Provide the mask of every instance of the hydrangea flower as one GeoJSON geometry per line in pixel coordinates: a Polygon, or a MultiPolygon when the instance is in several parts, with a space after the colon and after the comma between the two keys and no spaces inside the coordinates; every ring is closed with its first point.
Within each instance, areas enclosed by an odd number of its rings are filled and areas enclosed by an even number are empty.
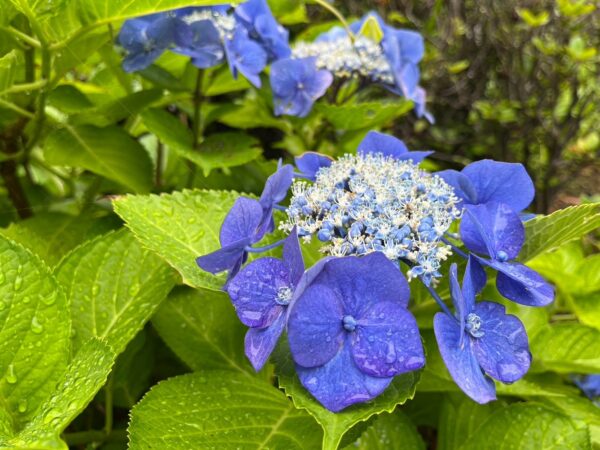
{"type": "Polygon", "coordinates": [[[489,257],[489,259],[474,255],[479,262],[492,268],[498,272],[496,283],[499,292],[508,299],[529,306],[546,306],[554,300],[554,289],[537,272],[520,263],[512,261],[517,257],[525,239],[525,229],[517,213],[512,210],[507,204],[490,201],[479,205],[471,205],[466,208],[460,227],[461,237],[466,247],[473,252],[489,257]]]}
{"type": "Polygon", "coordinates": [[[450,316],[442,311],[434,316],[434,330],[442,358],[456,384],[470,397],[478,403],[486,403],[496,398],[495,386],[492,378],[505,383],[512,383],[523,377],[528,370],[531,362],[528,340],[524,326],[516,316],[506,314],[504,306],[496,303],[485,301],[475,303],[477,289],[471,275],[471,260],[468,261],[461,290],[458,280],[456,263],[451,266],[450,273],[451,293],[457,316],[450,316]]]}
{"type": "MultiPolygon", "coordinates": [[[[314,42],[299,42],[292,49],[291,58],[283,65],[295,70],[318,71],[323,70],[330,72],[333,78],[342,80],[354,77],[358,77],[380,85],[393,93],[404,96],[414,102],[418,117],[425,117],[433,123],[433,118],[425,109],[425,92],[418,84],[420,75],[418,65],[423,56],[424,50],[423,38],[419,33],[407,30],[398,30],[385,24],[376,13],[369,13],[360,20],[351,24],[350,28],[354,36],[350,37],[344,28],[337,26],[318,36],[314,42]],[[376,18],[384,37],[378,42],[360,33],[362,25],[372,17],[376,18]],[[291,65],[293,60],[303,60],[302,64],[291,65]]],[[[277,112],[304,117],[312,106],[312,102],[303,108],[297,107],[277,112]]],[[[278,78],[289,79],[285,71],[271,76],[271,84],[275,85],[282,82],[278,78]]],[[[325,88],[319,95],[312,98],[313,102],[325,93],[325,88]]],[[[275,95],[276,105],[281,102],[281,96],[275,95]]]]}
{"type": "Polygon", "coordinates": [[[317,70],[315,63],[315,57],[310,58],[290,59],[284,59],[277,61],[271,66],[270,79],[274,100],[276,115],[286,114],[301,117],[305,117],[311,110],[315,100],[323,95],[331,84],[333,80],[331,73],[325,70],[317,70]]]}
{"type": "Polygon", "coordinates": [[[329,167],[333,161],[332,158],[320,154],[315,152],[305,152],[304,154],[295,158],[295,164],[299,171],[298,176],[307,179],[311,181],[315,181],[317,172],[323,167],[329,167]]]}
{"type": "Polygon", "coordinates": [[[374,253],[362,258],[352,257],[327,259],[307,272],[310,281],[299,288],[289,314],[288,333],[290,348],[302,384],[329,410],[337,412],[354,403],[367,401],[382,393],[396,375],[422,368],[425,361],[422,344],[415,319],[407,309],[409,294],[408,284],[396,266],[379,253],[374,253]]]}
{"type": "Polygon", "coordinates": [[[175,42],[177,30],[177,20],[173,14],[165,13],[159,13],[129,20],[126,21],[121,29],[118,39],[121,46],[128,52],[123,62],[123,69],[127,72],[133,72],[146,68],[175,42]]]}
{"type": "Polygon", "coordinates": [[[412,160],[422,160],[428,152],[408,152],[402,141],[395,138],[371,132],[360,145],[357,156],[346,155],[319,169],[312,184],[297,179],[292,186],[292,199],[287,210],[288,221],[279,226],[284,230],[289,231],[296,226],[299,234],[307,241],[314,235],[325,244],[322,251],[334,256],[363,255],[380,250],[392,261],[404,261],[410,266],[409,277],[421,277],[428,285],[432,278],[441,276],[439,270],[441,263],[450,253],[449,246],[441,242],[441,238],[460,213],[455,206],[458,200],[450,187],[442,179],[422,171],[412,160]]]}
{"type": "Polygon", "coordinates": [[[591,375],[582,375],[573,377],[573,380],[575,383],[588,398],[593,401],[600,407],[600,374],[593,374],[591,375]]]}
{"type": "Polygon", "coordinates": [[[263,366],[272,352],[286,324],[286,310],[292,299],[295,290],[304,272],[304,265],[296,233],[292,232],[286,239],[283,245],[283,259],[265,257],[255,260],[242,269],[228,284],[226,289],[233,303],[240,320],[250,328],[245,336],[245,353],[255,369],[259,371],[263,366]]]}

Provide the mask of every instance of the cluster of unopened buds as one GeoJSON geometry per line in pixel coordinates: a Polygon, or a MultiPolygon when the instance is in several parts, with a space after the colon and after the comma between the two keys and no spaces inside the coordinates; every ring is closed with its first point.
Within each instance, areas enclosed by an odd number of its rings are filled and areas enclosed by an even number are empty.
{"type": "Polygon", "coordinates": [[[214,273],[229,271],[225,287],[242,322],[249,327],[245,342],[246,354],[256,370],[263,368],[284,330],[300,381],[317,400],[331,411],[339,411],[350,405],[371,400],[387,388],[394,376],[424,368],[426,360],[417,323],[409,309],[410,282],[422,282],[442,310],[434,316],[434,331],[443,360],[456,384],[475,401],[484,403],[496,398],[494,379],[508,384],[517,381],[527,373],[531,360],[527,335],[522,322],[499,303],[475,300],[487,282],[486,268],[495,270],[497,291],[509,300],[528,306],[545,306],[554,300],[554,289],[538,274],[516,260],[525,239],[522,211],[531,203],[534,195],[533,183],[521,165],[487,160],[472,163],[459,172],[451,170],[434,173],[425,172],[418,164],[431,152],[409,151],[401,140],[371,131],[358,147],[357,155],[346,155],[336,160],[311,152],[296,158],[296,167],[282,164],[267,181],[260,199],[242,197],[237,200],[223,222],[220,234],[221,248],[196,260],[201,269],[214,273]],[[448,269],[454,313],[439,296],[435,288],[443,275],[444,261],[454,253],[464,260],[448,269]],[[311,267],[305,268],[300,245],[313,239],[320,241],[323,257],[311,267]],[[282,244],[282,258],[262,257],[247,262],[248,256],[270,250],[282,244]],[[278,229],[288,234],[283,240],[257,247],[262,238],[278,229]],[[275,225],[275,210],[285,210],[287,217],[275,225]],[[281,205],[292,191],[288,206],[281,205]],[[460,220],[459,233],[451,232],[460,220]],[[463,274],[459,283],[459,266],[463,274]]]}

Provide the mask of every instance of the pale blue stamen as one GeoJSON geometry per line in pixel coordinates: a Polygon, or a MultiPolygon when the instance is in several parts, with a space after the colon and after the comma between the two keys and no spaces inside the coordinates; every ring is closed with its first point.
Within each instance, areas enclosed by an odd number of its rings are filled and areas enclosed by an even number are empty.
{"type": "Polygon", "coordinates": [[[285,306],[289,305],[290,302],[293,296],[293,291],[290,287],[286,286],[282,287],[280,287],[277,292],[277,296],[275,300],[279,305],[285,306]]]}
{"type": "Polygon", "coordinates": [[[343,322],[343,326],[345,330],[351,332],[355,330],[357,323],[353,316],[349,315],[345,315],[347,316],[344,316],[342,322],[343,322]]]}
{"type": "Polygon", "coordinates": [[[480,329],[482,325],[481,319],[478,315],[474,313],[469,313],[466,319],[466,323],[465,327],[469,334],[475,338],[479,338],[484,336],[484,331],[480,329]]]}

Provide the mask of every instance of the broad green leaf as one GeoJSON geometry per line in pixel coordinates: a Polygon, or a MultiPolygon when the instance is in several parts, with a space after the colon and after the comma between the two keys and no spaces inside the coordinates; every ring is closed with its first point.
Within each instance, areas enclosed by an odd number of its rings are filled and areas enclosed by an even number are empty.
{"type": "Polygon", "coordinates": [[[347,130],[356,130],[381,126],[405,114],[412,109],[413,105],[411,101],[405,100],[398,100],[387,102],[368,102],[352,104],[338,105],[331,105],[323,103],[317,103],[316,108],[336,129],[347,130]]]}
{"type": "Polygon", "coordinates": [[[133,408],[128,432],[130,437],[129,450],[155,448],[166,450],[206,448],[285,449],[317,449],[321,438],[321,433],[317,424],[308,414],[295,408],[285,395],[269,384],[232,371],[204,371],[172,378],[157,385],[133,408]]]}
{"type": "Polygon", "coordinates": [[[384,33],[379,24],[378,20],[374,16],[370,15],[363,23],[357,35],[368,37],[367,38],[379,44],[383,38],[384,33]]]}
{"type": "Polygon", "coordinates": [[[237,102],[233,105],[228,105],[227,110],[220,114],[217,120],[233,128],[245,129],[266,127],[271,128],[276,128],[285,133],[290,133],[294,130],[292,125],[287,119],[274,117],[271,105],[255,91],[249,90],[245,97],[239,102],[237,102]]]}
{"type": "Polygon", "coordinates": [[[106,177],[140,193],[148,192],[152,185],[152,164],[148,155],[142,146],[121,128],[114,126],[103,128],[87,125],[73,126],[65,124],[65,127],[51,132],[46,140],[44,148],[45,156],[50,164],[80,167],[106,177]]]}
{"type": "Polygon", "coordinates": [[[397,406],[411,399],[414,395],[420,372],[411,372],[395,377],[389,387],[378,397],[367,403],[354,405],[337,413],[331,412],[322,406],[301,384],[296,374],[293,361],[286,345],[280,345],[275,351],[276,373],[278,377],[279,385],[292,400],[297,408],[307,410],[317,421],[321,426],[324,432],[322,446],[323,450],[335,450],[339,445],[344,434],[358,423],[365,421],[374,415],[384,412],[392,412],[397,406]]]}
{"type": "MultiPolygon", "coordinates": [[[[100,29],[80,35],[66,43],[64,48],[54,54],[53,68],[57,74],[65,74],[76,67],[80,67],[103,46],[112,44],[110,34],[106,32],[106,29],[100,29]]],[[[71,32],[64,29],[64,23],[57,26],[48,27],[55,30],[62,30],[62,35],[64,36],[71,32]]],[[[79,23],[72,31],[76,31],[81,28],[79,23]]]]}
{"type": "Polygon", "coordinates": [[[588,425],[593,446],[596,450],[600,445],[600,408],[587,398],[581,397],[570,396],[565,398],[545,398],[538,400],[545,405],[554,408],[573,419],[583,421],[588,425]]]}
{"type": "Polygon", "coordinates": [[[345,448],[348,450],[352,449],[367,450],[423,450],[426,448],[422,438],[412,421],[400,410],[396,410],[393,414],[380,414],[374,421],[363,433],[359,439],[352,445],[345,448]]]}
{"type": "Polygon", "coordinates": [[[596,291],[597,292],[586,294],[574,294],[569,296],[576,314],[581,323],[593,327],[598,330],[600,330],[600,290],[596,291]]]}
{"type": "Polygon", "coordinates": [[[70,352],[70,322],[67,303],[64,293],[48,269],[41,260],[19,245],[0,236],[0,411],[0,420],[9,422],[0,424],[0,430],[11,430],[16,433],[33,417],[44,400],[55,390],[55,386],[67,364],[70,352]]]}
{"type": "Polygon", "coordinates": [[[143,328],[129,343],[124,351],[119,356],[116,361],[112,379],[113,400],[115,405],[124,408],[129,409],[134,406],[151,385],[150,379],[155,360],[156,342],[157,337],[153,336],[143,328]]]}
{"type": "Polygon", "coordinates": [[[481,424],[493,414],[506,405],[501,401],[491,402],[484,405],[480,405],[461,393],[462,394],[447,395],[441,406],[441,412],[439,420],[438,433],[438,445],[437,450],[457,450],[481,424]]]}
{"type": "Polygon", "coordinates": [[[17,68],[17,50],[13,50],[8,53],[0,57],[0,97],[4,91],[11,87],[14,81],[15,76],[17,68]]]}
{"type": "MultiPolygon", "coordinates": [[[[190,6],[190,0],[162,0],[158,1],[144,0],[140,0],[128,2],[115,2],[111,0],[74,0],[81,20],[85,25],[99,25],[134,17],[190,6]]],[[[199,0],[194,2],[194,6],[201,6],[222,4],[222,0],[199,0]]]]}
{"type": "Polygon", "coordinates": [[[144,249],[131,233],[125,229],[107,234],[84,244],[73,251],[62,261],[55,271],[57,278],[64,288],[70,303],[74,332],[73,342],[76,349],[91,337],[97,337],[106,341],[118,355],[157,309],[175,283],[175,279],[172,269],[151,251],[144,249]]]}
{"type": "Polygon", "coordinates": [[[227,132],[212,134],[203,141],[196,150],[192,145],[193,140],[191,132],[177,118],[163,110],[153,109],[147,111],[142,115],[144,123],[148,129],[172,150],[180,156],[194,163],[203,169],[204,175],[208,176],[212,169],[238,166],[254,160],[261,154],[261,150],[258,146],[259,142],[254,138],[244,133],[238,132],[227,132]]]}
{"type": "Polygon", "coordinates": [[[149,89],[136,92],[120,98],[118,98],[100,106],[86,110],[71,119],[74,124],[90,124],[102,127],[108,126],[131,116],[134,116],[148,107],[162,97],[163,90],[159,89],[149,89]]]}
{"type": "Polygon", "coordinates": [[[152,319],[152,323],[161,337],[180,359],[186,363],[192,370],[215,369],[225,369],[238,371],[242,373],[255,373],[244,354],[244,337],[246,329],[237,318],[233,307],[227,295],[222,292],[202,290],[195,290],[182,287],[174,290],[152,319]]]}
{"type": "Polygon", "coordinates": [[[60,439],[60,435],[66,428],[81,412],[104,384],[111,370],[114,361],[115,355],[108,345],[94,338],[85,343],[77,353],[56,385],[52,387],[53,392],[44,402],[38,412],[19,434],[4,443],[0,437],[0,444],[5,448],[48,450],[57,449],[67,450],[67,444],[60,439]]]}
{"type": "Polygon", "coordinates": [[[48,104],[67,114],[77,113],[89,108],[93,107],[93,103],[87,98],[87,96],[74,86],[69,84],[63,84],[65,85],[60,85],[50,92],[48,96],[48,104]]]}
{"type": "Polygon", "coordinates": [[[561,373],[600,373],[600,331],[584,325],[572,323],[554,324],[539,332],[530,344],[535,363],[542,369],[555,371],[561,373]]]}
{"type": "Polygon", "coordinates": [[[226,94],[246,89],[250,87],[250,83],[243,77],[233,78],[230,70],[227,66],[217,70],[216,70],[203,90],[203,94],[207,96],[214,96],[226,94]]]}
{"type": "Polygon", "coordinates": [[[56,266],[62,257],[78,245],[89,239],[97,236],[117,227],[120,221],[114,216],[106,216],[104,212],[96,211],[96,212],[77,216],[61,213],[42,213],[25,220],[11,224],[8,228],[0,230],[1,234],[19,243],[36,254],[51,267],[56,266]]]}
{"type": "Polygon", "coordinates": [[[517,450],[542,449],[579,449],[583,450],[591,448],[588,431],[584,422],[572,420],[568,417],[542,405],[534,403],[515,403],[500,410],[491,415],[484,423],[473,432],[461,449],[466,450],[480,450],[506,448],[517,450]]]}
{"type": "Polygon", "coordinates": [[[577,239],[599,227],[600,227],[600,203],[588,203],[559,210],[549,215],[535,218],[525,223],[526,239],[518,259],[523,262],[527,261],[542,253],[558,248],[570,241],[577,239]]]}
{"type": "Polygon", "coordinates": [[[114,201],[115,212],[125,220],[128,227],[145,246],[158,254],[180,273],[185,283],[193,287],[221,290],[225,280],[224,275],[216,276],[201,270],[195,261],[198,256],[207,254],[219,248],[219,231],[223,220],[239,194],[232,192],[218,191],[187,190],[170,194],[139,196],[127,196],[114,201]]]}

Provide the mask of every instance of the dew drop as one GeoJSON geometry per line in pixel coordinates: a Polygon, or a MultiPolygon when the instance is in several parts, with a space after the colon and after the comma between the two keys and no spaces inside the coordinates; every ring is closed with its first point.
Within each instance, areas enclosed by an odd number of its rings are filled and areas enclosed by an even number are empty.
{"type": "Polygon", "coordinates": [[[27,410],[28,405],[27,404],[27,399],[20,399],[18,403],[18,411],[21,413],[25,413],[27,410]]]}
{"type": "Polygon", "coordinates": [[[17,275],[14,282],[14,289],[17,291],[21,289],[23,281],[23,279],[21,276],[17,275]]]}
{"type": "Polygon", "coordinates": [[[129,295],[131,295],[133,297],[137,296],[140,290],[140,287],[139,283],[135,283],[131,285],[129,289],[129,295]]]}
{"type": "Polygon", "coordinates": [[[34,316],[32,319],[31,324],[31,329],[33,333],[37,334],[41,334],[43,331],[43,327],[38,320],[37,317],[34,316]]]}
{"type": "Polygon", "coordinates": [[[44,304],[49,306],[55,303],[56,302],[57,294],[55,290],[54,292],[53,292],[47,296],[41,296],[41,300],[44,304]]]}
{"type": "Polygon", "coordinates": [[[100,290],[100,286],[98,284],[94,284],[92,287],[92,291],[91,291],[93,296],[97,296],[100,290]]]}
{"type": "Polygon", "coordinates": [[[17,377],[14,368],[13,364],[10,364],[7,368],[7,372],[5,377],[7,382],[10,384],[15,384],[17,381],[17,377]]]}

